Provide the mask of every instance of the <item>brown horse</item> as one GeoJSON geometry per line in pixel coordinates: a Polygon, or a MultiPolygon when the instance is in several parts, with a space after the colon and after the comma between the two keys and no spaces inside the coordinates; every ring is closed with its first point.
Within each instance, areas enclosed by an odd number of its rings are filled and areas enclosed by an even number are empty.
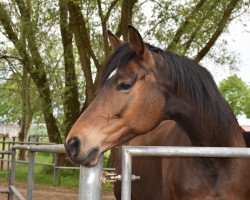
{"type": "MultiPolygon", "coordinates": [[[[168,130],[168,126],[160,124],[165,118],[174,120],[185,134],[181,134],[177,131],[172,131],[164,137],[165,142],[158,145],[175,145],[225,147],[247,147],[235,116],[227,103],[220,94],[210,73],[196,62],[186,58],[144,43],[140,34],[134,27],[129,26],[129,43],[123,43],[109,31],[109,37],[112,45],[116,50],[109,59],[105,67],[101,83],[95,99],[75,123],[67,137],[65,145],[69,156],[75,162],[88,166],[96,166],[100,154],[113,147],[153,130],[152,135],[159,127],[162,134],[168,130]]],[[[250,191],[250,175],[249,170],[250,164],[249,160],[245,159],[199,158],[186,158],[164,159],[159,158],[156,172],[158,180],[152,180],[153,186],[149,182],[140,194],[133,194],[133,199],[249,199],[250,191]]]]}

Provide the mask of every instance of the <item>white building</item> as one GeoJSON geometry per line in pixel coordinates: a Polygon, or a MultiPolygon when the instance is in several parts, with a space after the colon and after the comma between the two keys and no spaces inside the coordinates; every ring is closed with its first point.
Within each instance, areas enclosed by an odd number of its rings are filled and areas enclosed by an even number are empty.
{"type": "Polygon", "coordinates": [[[1,123],[0,121],[0,135],[4,135],[10,137],[18,137],[18,135],[20,131],[20,126],[18,124],[14,123],[1,123]]]}

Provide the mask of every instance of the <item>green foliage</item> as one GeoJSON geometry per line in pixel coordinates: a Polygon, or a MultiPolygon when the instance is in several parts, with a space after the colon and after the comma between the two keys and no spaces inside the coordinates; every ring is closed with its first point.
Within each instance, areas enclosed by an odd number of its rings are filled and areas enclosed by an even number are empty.
{"type": "MultiPolygon", "coordinates": [[[[0,82],[0,120],[7,122],[19,122],[22,116],[22,89],[26,89],[25,88],[21,88],[21,75],[17,74],[13,74],[5,81],[0,82]]],[[[32,85],[32,87],[30,91],[31,93],[31,104],[32,111],[34,114],[34,118],[35,122],[42,122],[41,114],[40,109],[40,103],[37,92],[36,91],[34,87],[34,85],[32,85]]]]}
{"type": "Polygon", "coordinates": [[[20,93],[18,91],[18,87],[15,80],[14,79],[10,79],[10,80],[1,84],[0,85],[0,120],[3,120],[7,122],[16,122],[19,120],[21,109],[21,105],[16,103],[17,99],[21,98],[20,97],[20,93]],[[15,105],[16,104],[16,106],[12,106],[15,105]]]}
{"type": "MultiPolygon", "coordinates": [[[[209,40],[216,29],[220,20],[221,20],[223,14],[222,10],[225,10],[228,4],[229,0],[223,0],[217,1],[211,0],[203,1],[205,2],[197,12],[193,12],[196,5],[201,1],[197,0],[183,1],[167,1],[161,0],[152,5],[153,9],[152,16],[147,18],[146,22],[149,26],[147,34],[147,38],[151,38],[151,41],[157,45],[156,41],[160,42],[160,46],[175,52],[179,54],[194,58],[198,52],[209,40]],[[169,46],[173,41],[173,39],[179,29],[181,34],[180,41],[173,43],[170,49],[169,46]],[[184,25],[185,21],[187,22],[185,27],[184,25]]],[[[216,43],[216,49],[213,48],[207,56],[212,60],[220,64],[226,64],[230,65],[235,62],[234,53],[225,47],[226,45],[224,40],[222,44],[216,43]]],[[[245,5],[243,0],[239,1],[236,9],[225,28],[225,32],[227,32],[227,27],[237,14],[244,13],[245,5]]]]}
{"type": "Polygon", "coordinates": [[[235,115],[240,116],[238,115],[245,114],[249,119],[250,117],[250,88],[247,84],[243,82],[241,78],[240,79],[237,75],[233,75],[225,79],[219,84],[219,88],[221,92],[233,110],[235,114],[235,115]]]}

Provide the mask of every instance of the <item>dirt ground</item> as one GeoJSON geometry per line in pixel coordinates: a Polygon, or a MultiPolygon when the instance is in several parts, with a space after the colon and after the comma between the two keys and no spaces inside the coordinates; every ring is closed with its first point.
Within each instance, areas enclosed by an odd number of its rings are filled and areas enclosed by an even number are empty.
{"type": "MultiPolygon", "coordinates": [[[[35,186],[33,194],[33,200],[78,200],[78,190],[76,189],[71,189],[56,187],[55,187],[35,186]]],[[[112,191],[103,191],[103,200],[115,200],[114,196],[112,191]]],[[[16,186],[21,193],[25,198],[26,192],[26,185],[24,184],[17,184],[16,186]]],[[[1,194],[0,192],[0,200],[7,200],[7,195],[5,194],[1,194]]],[[[0,189],[8,186],[5,185],[3,184],[0,184],[0,189]]],[[[17,199],[16,197],[15,200],[17,199]]]]}

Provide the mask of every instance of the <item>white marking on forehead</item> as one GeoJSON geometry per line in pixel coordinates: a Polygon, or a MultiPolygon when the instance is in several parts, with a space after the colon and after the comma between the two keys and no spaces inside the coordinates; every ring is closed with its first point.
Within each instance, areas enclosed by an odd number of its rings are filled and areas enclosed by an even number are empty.
{"type": "Polygon", "coordinates": [[[108,80],[112,77],[117,73],[117,68],[113,70],[109,76],[107,80],[108,80]]]}

